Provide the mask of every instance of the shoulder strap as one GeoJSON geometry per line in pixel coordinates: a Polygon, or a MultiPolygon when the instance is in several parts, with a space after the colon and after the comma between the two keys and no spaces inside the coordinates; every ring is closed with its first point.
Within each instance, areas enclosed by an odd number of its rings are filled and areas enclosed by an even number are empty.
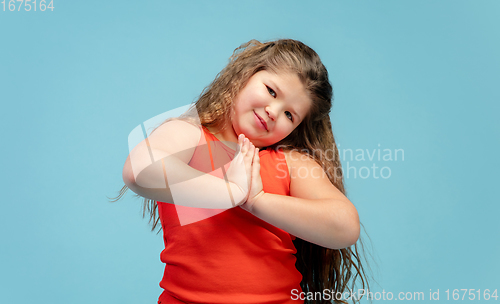
{"type": "Polygon", "coordinates": [[[213,172],[215,169],[215,168],[212,155],[211,148],[211,141],[208,135],[206,134],[209,132],[207,128],[204,126],[202,126],[202,131],[204,134],[206,141],[210,157],[211,164],[213,172]]]}

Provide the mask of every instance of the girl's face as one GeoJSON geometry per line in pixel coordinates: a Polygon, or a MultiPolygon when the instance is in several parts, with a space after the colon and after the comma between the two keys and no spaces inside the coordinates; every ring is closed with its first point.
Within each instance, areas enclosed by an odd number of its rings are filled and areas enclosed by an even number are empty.
{"type": "Polygon", "coordinates": [[[277,74],[270,71],[263,70],[258,72],[251,77],[243,89],[239,92],[234,101],[232,126],[236,136],[242,133],[257,147],[262,147],[271,145],[278,142],[288,136],[301,122],[307,114],[312,103],[308,94],[304,86],[296,74],[292,73],[280,72],[277,74]]]}

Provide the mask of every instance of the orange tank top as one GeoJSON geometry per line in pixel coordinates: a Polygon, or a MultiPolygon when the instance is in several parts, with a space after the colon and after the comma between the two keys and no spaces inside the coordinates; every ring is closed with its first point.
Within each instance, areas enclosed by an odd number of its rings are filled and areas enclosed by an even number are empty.
{"type": "MultiPolygon", "coordinates": [[[[159,298],[158,303],[229,303],[233,304],[258,303],[303,303],[303,301],[292,300],[292,295],[301,292],[300,284],[302,276],[295,266],[296,258],[296,249],[292,241],[295,237],[280,229],[254,216],[240,207],[228,209],[209,209],[185,207],[158,201],[158,210],[162,226],[165,247],[160,256],[161,261],[166,264],[164,275],[160,283],[164,291],[159,298]]],[[[228,169],[235,152],[216,138],[213,134],[202,128],[202,135],[189,165],[197,170],[223,178],[221,167],[228,169]]],[[[289,195],[290,178],[287,165],[282,151],[269,149],[259,151],[263,188],[266,193],[289,195]]]]}

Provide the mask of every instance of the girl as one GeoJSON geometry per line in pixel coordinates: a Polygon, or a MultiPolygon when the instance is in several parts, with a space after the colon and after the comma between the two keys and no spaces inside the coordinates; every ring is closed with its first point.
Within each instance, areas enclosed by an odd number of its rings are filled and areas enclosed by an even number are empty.
{"type": "Polygon", "coordinates": [[[145,198],[144,209],[149,211],[154,230],[159,221],[163,230],[165,247],[160,259],[167,265],[160,285],[164,290],[157,303],[304,303],[346,302],[338,295],[359,277],[364,289],[366,278],[357,249],[360,225],[356,209],[344,194],[343,176],[329,116],[332,100],[332,90],[326,69],[315,52],[299,41],[285,39],[264,43],[253,40],[236,49],[229,63],[206,89],[195,104],[196,115],[183,115],[179,119],[166,121],[152,132],[148,138],[132,150],[124,166],[123,177],[126,184],[119,193],[118,200],[128,188],[145,198]]]}

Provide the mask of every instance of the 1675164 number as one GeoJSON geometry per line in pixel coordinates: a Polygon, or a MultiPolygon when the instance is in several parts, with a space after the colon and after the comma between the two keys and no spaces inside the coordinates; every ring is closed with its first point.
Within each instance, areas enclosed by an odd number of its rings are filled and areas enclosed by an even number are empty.
{"type": "Polygon", "coordinates": [[[478,289],[453,289],[451,292],[449,288],[445,291],[447,299],[448,300],[490,300],[490,299],[494,300],[498,299],[497,289],[493,290],[485,289],[484,290],[478,289]]]}
{"type": "Polygon", "coordinates": [[[52,0],[47,4],[48,1],[44,0],[39,0],[37,3],[37,0],[8,0],[10,1],[3,0],[1,3],[3,7],[3,11],[16,11],[20,11],[23,9],[26,11],[45,11],[49,10],[53,12],[54,8],[53,0],[52,0]]]}

